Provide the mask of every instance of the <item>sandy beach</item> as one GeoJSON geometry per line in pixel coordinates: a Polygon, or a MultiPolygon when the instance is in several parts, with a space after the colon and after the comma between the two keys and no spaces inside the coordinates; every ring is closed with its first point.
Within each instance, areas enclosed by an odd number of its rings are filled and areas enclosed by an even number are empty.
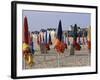
{"type": "Polygon", "coordinates": [[[46,68],[50,68],[65,67],[73,67],[86,66],[90,66],[91,64],[90,65],[91,61],[91,55],[89,51],[89,50],[86,49],[86,46],[83,47],[82,45],[82,49],[80,51],[76,51],[75,49],[75,55],[70,55],[70,48],[69,50],[70,47],[63,52],[65,53],[60,53],[59,56],[55,49],[49,49],[51,50],[46,53],[40,53],[40,51],[36,51],[34,55],[32,56],[34,57],[33,60],[35,63],[32,67],[29,67],[25,62],[23,57],[23,69],[37,69],[41,68],[39,69],[46,68]]]}

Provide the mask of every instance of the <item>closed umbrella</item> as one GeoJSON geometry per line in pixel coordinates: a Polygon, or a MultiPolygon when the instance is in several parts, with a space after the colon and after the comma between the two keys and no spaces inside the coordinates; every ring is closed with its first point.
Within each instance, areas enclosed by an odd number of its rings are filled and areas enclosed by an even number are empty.
{"type": "Polygon", "coordinates": [[[57,58],[57,63],[59,68],[60,64],[60,60],[59,62],[60,54],[59,53],[63,53],[65,48],[65,46],[62,40],[62,32],[63,34],[62,28],[62,24],[60,19],[58,26],[57,37],[55,44],[55,47],[58,53],[57,55],[58,55],[57,58]]]}
{"type": "Polygon", "coordinates": [[[76,50],[80,50],[81,48],[81,47],[77,42],[78,32],[77,34],[78,28],[76,23],[74,26],[73,35],[73,40],[74,38],[73,43],[73,44],[76,50]]]}
{"type": "Polygon", "coordinates": [[[62,38],[62,24],[60,19],[58,27],[57,37],[61,42],[62,38]]]}
{"type": "Polygon", "coordinates": [[[52,44],[50,32],[49,34],[49,44],[51,45],[52,44]]]}
{"type": "Polygon", "coordinates": [[[24,55],[25,59],[25,61],[31,68],[33,64],[34,64],[33,59],[33,57],[31,53],[30,44],[29,42],[30,38],[29,40],[30,36],[28,29],[28,24],[27,17],[25,15],[24,22],[24,29],[23,27],[24,31],[24,41],[23,46],[24,50],[23,50],[25,54],[26,54],[28,55],[24,55]],[[25,45],[24,46],[24,44],[25,44],[25,45]],[[25,48],[25,46],[26,46],[26,47],[25,48]]]}
{"type": "Polygon", "coordinates": [[[30,48],[33,55],[34,53],[34,45],[32,33],[31,32],[30,39],[30,48]]]}
{"type": "Polygon", "coordinates": [[[29,37],[28,34],[29,36],[28,28],[28,24],[27,17],[25,15],[24,22],[24,42],[27,44],[29,44],[29,37]]]}
{"type": "Polygon", "coordinates": [[[55,47],[58,53],[63,53],[65,48],[64,42],[62,40],[63,36],[62,35],[63,30],[62,32],[62,24],[60,19],[58,27],[57,38],[55,42],[55,47]]]}
{"type": "Polygon", "coordinates": [[[45,33],[45,44],[47,44],[47,30],[45,33]]]}
{"type": "Polygon", "coordinates": [[[88,49],[91,50],[91,27],[89,27],[88,30],[88,37],[87,35],[88,41],[88,49]]]}
{"type": "Polygon", "coordinates": [[[49,35],[48,37],[47,32],[46,30],[45,39],[45,45],[47,50],[50,50],[49,43],[49,35]]]}

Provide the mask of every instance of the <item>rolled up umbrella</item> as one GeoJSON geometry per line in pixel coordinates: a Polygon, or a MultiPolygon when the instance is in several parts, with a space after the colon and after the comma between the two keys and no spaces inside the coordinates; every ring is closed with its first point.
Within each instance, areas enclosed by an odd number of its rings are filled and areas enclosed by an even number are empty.
{"type": "Polygon", "coordinates": [[[80,31],[78,34],[78,42],[81,46],[80,35],[80,31]]]}
{"type": "Polygon", "coordinates": [[[40,44],[39,39],[39,35],[37,35],[37,44],[39,45],[40,44]]]}
{"type": "Polygon", "coordinates": [[[34,45],[32,33],[31,32],[30,39],[30,48],[33,55],[34,53],[34,45]]]}
{"type": "Polygon", "coordinates": [[[39,43],[40,45],[42,41],[41,34],[39,34],[39,43]]]}
{"type": "Polygon", "coordinates": [[[55,40],[55,44],[54,45],[58,53],[63,53],[65,49],[65,46],[62,38],[63,38],[62,34],[63,30],[62,32],[62,26],[61,21],[60,19],[58,26],[57,39],[55,40]]]}
{"type": "Polygon", "coordinates": [[[87,35],[88,39],[88,49],[91,50],[91,27],[89,27],[88,30],[88,37],[87,35]]]}
{"type": "Polygon", "coordinates": [[[77,43],[77,32],[78,28],[77,30],[77,24],[74,25],[73,36],[73,43],[75,47],[77,43]]]}
{"type": "Polygon", "coordinates": [[[49,32],[49,44],[52,45],[51,36],[49,32]]]}
{"type": "Polygon", "coordinates": [[[58,27],[57,37],[61,42],[62,38],[62,24],[60,19],[58,27]]]}
{"type": "Polygon", "coordinates": [[[47,50],[50,50],[49,41],[49,35],[47,35],[47,31],[46,30],[45,39],[45,45],[47,50]]]}
{"type": "Polygon", "coordinates": [[[47,44],[47,30],[45,33],[45,44],[47,44]]]}
{"type": "Polygon", "coordinates": [[[29,37],[28,34],[29,36],[28,28],[28,24],[27,17],[25,15],[24,22],[24,42],[28,44],[29,44],[29,37]]]}

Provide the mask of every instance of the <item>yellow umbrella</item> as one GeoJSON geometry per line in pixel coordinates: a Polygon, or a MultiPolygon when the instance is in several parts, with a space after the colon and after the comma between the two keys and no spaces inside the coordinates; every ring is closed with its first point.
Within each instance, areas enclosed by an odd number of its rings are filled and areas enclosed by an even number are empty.
{"type": "MultiPolygon", "coordinates": [[[[31,68],[34,63],[32,54],[28,52],[27,55],[24,55],[25,61],[31,68]]],[[[30,48],[28,44],[24,43],[23,44],[23,51],[25,51],[29,49],[30,48]]]]}
{"type": "Polygon", "coordinates": [[[29,49],[29,45],[25,43],[23,43],[23,47],[22,50],[25,51],[28,47],[29,49]]]}

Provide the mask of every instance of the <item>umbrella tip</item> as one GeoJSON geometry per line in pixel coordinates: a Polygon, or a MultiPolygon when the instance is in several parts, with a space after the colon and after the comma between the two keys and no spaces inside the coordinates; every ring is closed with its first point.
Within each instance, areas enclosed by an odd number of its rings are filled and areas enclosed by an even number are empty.
{"type": "Polygon", "coordinates": [[[61,22],[61,19],[58,21],[61,22]]]}
{"type": "Polygon", "coordinates": [[[23,17],[26,18],[27,18],[27,16],[23,17]]]}

